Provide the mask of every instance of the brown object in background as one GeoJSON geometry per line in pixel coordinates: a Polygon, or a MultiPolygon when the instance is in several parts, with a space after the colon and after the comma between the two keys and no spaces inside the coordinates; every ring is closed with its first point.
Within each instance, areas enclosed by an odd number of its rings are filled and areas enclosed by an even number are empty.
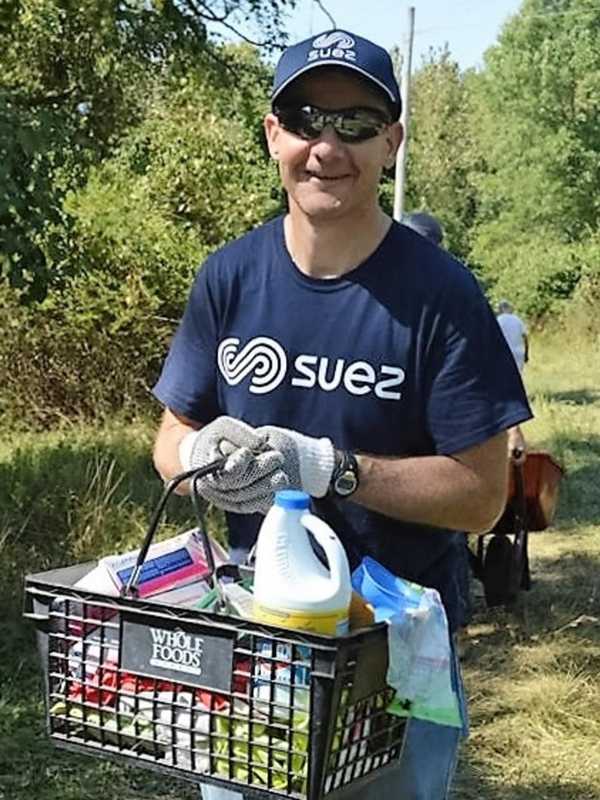
{"type": "MultiPolygon", "coordinates": [[[[560,482],[564,474],[564,470],[552,457],[549,453],[541,451],[529,451],[523,467],[523,476],[526,512],[526,528],[530,531],[540,531],[545,529],[552,523],[555,513],[558,500],[560,482]]],[[[514,470],[510,468],[507,504],[503,515],[493,530],[501,532],[513,532],[515,527],[516,497],[514,474],[514,470]]]]}

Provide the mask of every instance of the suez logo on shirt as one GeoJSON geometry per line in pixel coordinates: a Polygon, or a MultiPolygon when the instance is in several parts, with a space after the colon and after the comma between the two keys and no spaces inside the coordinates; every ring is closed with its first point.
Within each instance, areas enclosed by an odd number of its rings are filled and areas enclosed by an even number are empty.
{"type": "Polygon", "coordinates": [[[262,336],[253,338],[240,348],[240,338],[229,337],[221,341],[217,354],[218,368],[226,382],[233,387],[249,377],[249,391],[254,394],[266,394],[274,390],[287,379],[292,387],[332,391],[340,387],[352,395],[360,396],[372,393],[382,400],[401,400],[401,393],[398,389],[405,380],[405,372],[401,367],[383,364],[375,366],[365,360],[347,361],[342,358],[335,359],[309,354],[299,354],[288,370],[287,354],[279,342],[272,338],[262,336]]]}
{"type": "Polygon", "coordinates": [[[355,42],[351,36],[341,31],[335,31],[330,33],[319,35],[312,43],[312,48],[308,54],[308,61],[313,61],[319,59],[335,58],[350,61],[356,61],[356,54],[354,50],[355,42]]]}

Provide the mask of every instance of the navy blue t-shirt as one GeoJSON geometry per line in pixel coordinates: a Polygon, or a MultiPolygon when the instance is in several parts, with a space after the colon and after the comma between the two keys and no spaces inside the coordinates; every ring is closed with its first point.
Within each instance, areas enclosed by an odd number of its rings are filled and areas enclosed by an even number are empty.
{"type": "MultiPolygon", "coordinates": [[[[297,269],[285,246],[282,217],[255,230],[211,255],[199,272],[154,393],[167,408],[205,424],[220,415],[230,415],[254,426],[277,425],[319,437],[328,436],[338,448],[384,455],[409,456],[456,453],[484,441],[531,416],[519,373],[494,316],[470,270],[406,227],[394,223],[378,248],[365,262],[339,279],[309,278],[297,269]]],[[[348,501],[320,504],[318,512],[327,518],[344,543],[353,567],[368,554],[399,575],[440,590],[452,628],[459,615],[461,536],[445,530],[397,521],[348,501]]],[[[228,514],[230,547],[251,547],[263,517],[228,514]]]]}

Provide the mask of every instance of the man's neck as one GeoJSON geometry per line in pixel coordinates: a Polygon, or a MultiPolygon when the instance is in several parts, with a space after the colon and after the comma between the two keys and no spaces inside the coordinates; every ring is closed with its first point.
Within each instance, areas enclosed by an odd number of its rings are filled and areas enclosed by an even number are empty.
{"type": "Polygon", "coordinates": [[[371,215],[363,215],[360,220],[331,220],[315,222],[297,210],[291,209],[284,221],[285,240],[288,251],[299,270],[309,276],[317,278],[329,278],[340,277],[363,263],[378,247],[387,233],[392,221],[378,206],[371,215]]]}

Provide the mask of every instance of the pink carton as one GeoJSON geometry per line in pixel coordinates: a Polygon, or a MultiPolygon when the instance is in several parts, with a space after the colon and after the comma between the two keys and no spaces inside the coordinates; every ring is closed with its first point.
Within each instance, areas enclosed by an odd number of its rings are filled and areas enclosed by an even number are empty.
{"type": "MultiPolygon", "coordinates": [[[[204,580],[210,574],[202,538],[195,529],[164,541],[151,545],[141,570],[137,584],[138,597],[146,597],[169,591],[184,585],[204,580]]],[[[106,557],[100,560],[98,566],[105,570],[118,592],[126,585],[136,564],[139,551],[135,550],[125,554],[106,557]]],[[[216,567],[227,560],[227,554],[217,543],[211,540],[211,546],[216,567]]]]}

